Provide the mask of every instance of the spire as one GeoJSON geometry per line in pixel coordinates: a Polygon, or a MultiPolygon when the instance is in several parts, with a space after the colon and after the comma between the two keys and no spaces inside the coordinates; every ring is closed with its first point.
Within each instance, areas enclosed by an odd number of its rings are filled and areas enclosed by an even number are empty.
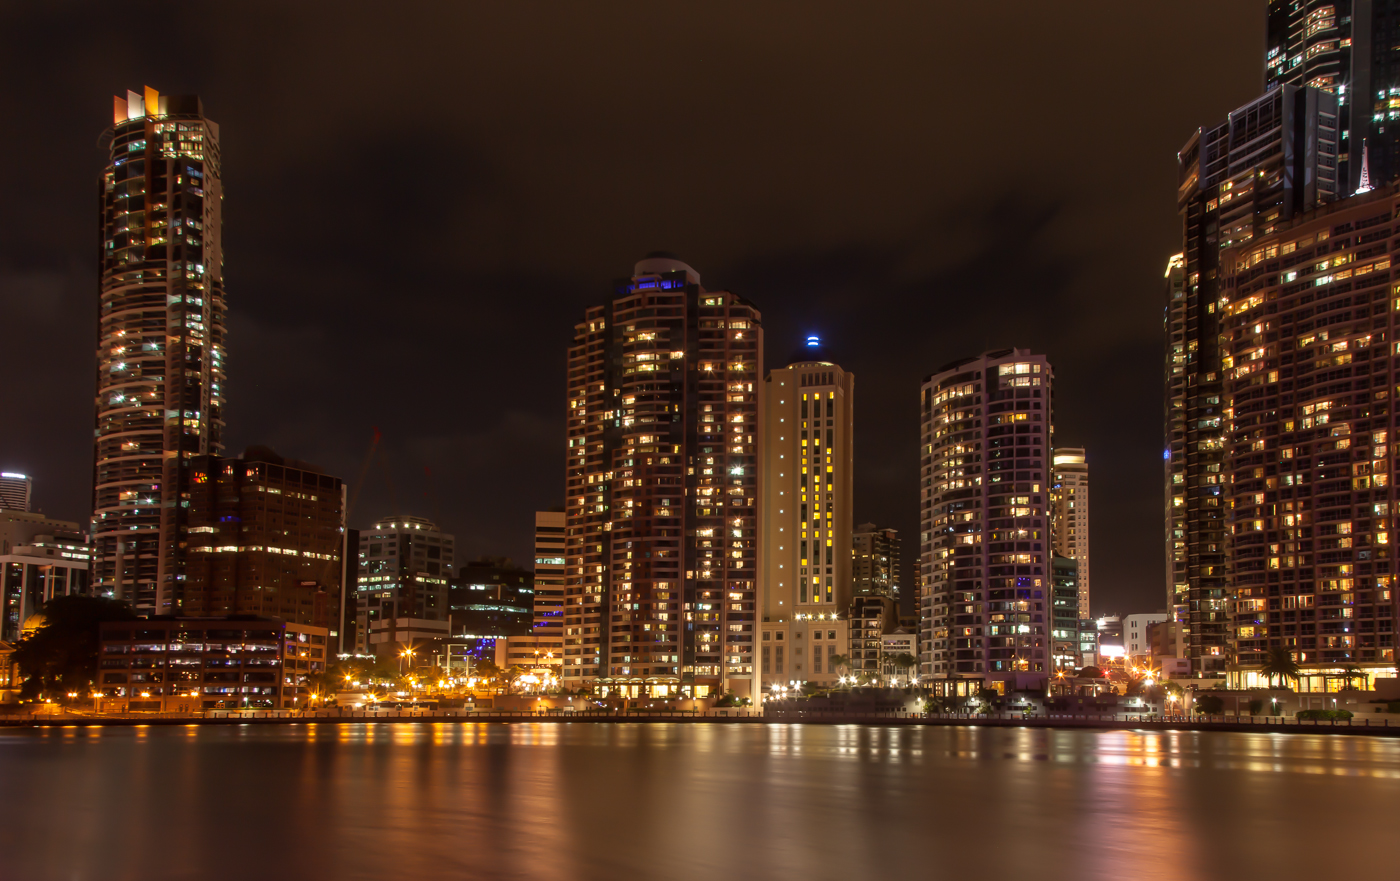
{"type": "Polygon", "coordinates": [[[1366,140],[1363,138],[1363,152],[1361,173],[1358,187],[1354,194],[1358,195],[1370,192],[1373,188],[1370,181],[1368,158],[1368,146],[1366,140]]]}

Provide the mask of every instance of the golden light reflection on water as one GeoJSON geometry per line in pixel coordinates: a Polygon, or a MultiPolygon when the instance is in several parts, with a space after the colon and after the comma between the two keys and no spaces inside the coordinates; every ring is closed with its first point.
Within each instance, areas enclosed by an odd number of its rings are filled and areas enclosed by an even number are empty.
{"type": "MultiPolygon", "coordinates": [[[[1400,741],[1349,736],[857,726],[422,722],[394,724],[115,728],[0,733],[0,772],[12,797],[0,801],[0,823],[44,858],[21,865],[15,849],[0,850],[0,878],[124,878],[112,866],[142,866],[139,877],[536,878],[861,878],[885,876],[959,878],[989,877],[1182,879],[1327,877],[1333,863],[1317,840],[1389,841],[1391,808],[1400,793],[1400,741]],[[257,848],[208,848],[232,830],[257,838],[257,848]],[[101,823],[54,825],[42,817],[101,816],[101,823]],[[1299,815],[1308,817],[1307,836],[1296,834],[1299,815]],[[182,873],[158,874],[172,858],[182,873]]],[[[1382,847],[1348,851],[1349,872],[1389,877],[1382,847]]]]}

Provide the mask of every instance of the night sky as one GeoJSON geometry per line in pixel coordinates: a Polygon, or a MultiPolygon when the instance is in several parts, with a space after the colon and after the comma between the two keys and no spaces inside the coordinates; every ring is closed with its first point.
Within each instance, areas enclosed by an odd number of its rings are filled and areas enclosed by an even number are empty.
{"type": "Polygon", "coordinates": [[[562,504],[566,349],[574,322],[649,250],[672,250],[697,269],[706,288],[735,290],[763,310],[768,367],[780,366],[805,333],[821,333],[856,379],[856,520],[895,526],[904,534],[906,581],[918,552],[918,385],[949,360],[1012,344],[1046,353],[1056,368],[1056,443],[1087,446],[1091,469],[1094,612],[1162,608],[1162,272],[1179,245],[1174,152],[1198,125],[1214,123],[1261,91],[1265,2],[1081,3],[803,3],[246,3],[6,4],[0,11],[0,67],[11,107],[0,149],[0,468],[29,472],[45,513],[86,522],[90,509],[97,280],[96,186],[112,95],[149,85],[167,94],[198,93],[222,130],[226,277],[230,318],[228,450],[262,443],[353,481],[378,426],[386,455],[370,472],[350,520],[358,527],[398,509],[435,518],[458,538],[458,554],[531,558],[532,511],[562,504]]]}

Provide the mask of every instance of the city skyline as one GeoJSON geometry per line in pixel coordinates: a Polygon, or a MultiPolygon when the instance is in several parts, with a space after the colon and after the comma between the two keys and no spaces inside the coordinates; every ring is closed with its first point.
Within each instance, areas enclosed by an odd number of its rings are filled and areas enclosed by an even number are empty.
{"type": "MultiPolygon", "coordinates": [[[[1160,307],[1147,286],[1172,248],[1172,218],[1159,207],[1174,187],[1168,154],[1193,126],[1222,114],[1260,91],[1263,41],[1255,10],[1227,11],[1255,43],[1222,54],[1168,87],[1155,85],[1152,63],[1113,56],[1142,94],[1116,106],[1130,123],[1106,135],[1109,168],[1159,168],[1157,183],[1116,194],[1115,212],[1131,204],[1147,233],[1072,246],[1073,254],[1113,255],[1111,272],[1094,259],[1071,271],[1053,246],[1106,204],[1065,190],[1056,182],[1079,161],[1051,139],[1035,139],[1031,153],[995,142],[963,156],[991,197],[929,173],[920,144],[930,131],[892,114],[872,115],[825,88],[807,93],[807,102],[831,98],[841,118],[887,129],[880,155],[790,118],[761,122],[733,76],[699,83],[678,72],[665,79],[702,124],[757,124],[756,157],[717,176],[694,151],[627,147],[629,160],[651,169],[633,180],[650,199],[686,175],[719,188],[690,219],[633,209],[604,190],[557,188],[566,213],[541,212],[538,190],[524,184],[510,122],[520,120],[514,105],[471,84],[483,121],[440,120],[425,143],[407,148],[373,125],[366,140],[387,156],[437,162],[456,149],[476,158],[466,181],[431,196],[433,208],[412,238],[388,225],[375,255],[342,246],[427,197],[400,171],[369,181],[353,201],[333,184],[361,152],[335,135],[358,100],[384,89],[352,76],[345,84],[274,76],[290,59],[271,45],[267,71],[201,65],[186,49],[156,47],[141,62],[110,58],[92,84],[43,83],[46,105],[58,109],[38,160],[45,190],[17,181],[16,200],[43,191],[36,207],[51,234],[36,242],[24,229],[4,247],[4,303],[24,332],[2,366],[32,365],[44,381],[4,390],[0,405],[28,413],[46,438],[19,437],[3,465],[35,476],[37,504],[55,516],[84,520],[89,477],[70,464],[85,445],[89,372],[69,369],[91,345],[61,323],[92,308],[89,261],[92,182],[99,164],[92,147],[109,92],[148,83],[163,92],[200,93],[211,116],[240,137],[224,151],[237,158],[229,231],[231,297],[229,450],[260,442],[349,479],[378,425],[408,510],[429,511],[429,492],[448,503],[444,526],[467,552],[529,557],[531,512],[562,503],[554,471],[564,327],[539,325],[540,357],[521,360],[505,335],[483,335],[479,325],[528,321],[512,301],[534,301],[544,313],[575,311],[600,296],[631,259],[666,247],[764,309],[772,342],[785,352],[811,331],[824,335],[844,365],[865,378],[862,413],[855,427],[855,517],[917,533],[912,386],[936,365],[1000,345],[1030,346],[1051,356],[1060,378],[1061,441],[1086,447],[1106,494],[1096,497],[1095,603],[1104,609],[1160,606],[1159,428],[1153,400],[1131,401],[1123,419],[1102,412],[1102,401],[1153,381],[1160,307]],[[791,153],[807,171],[850,153],[899,175],[874,169],[815,198],[803,175],[752,186],[767,157],[791,153]],[[443,409],[418,381],[401,390],[366,366],[385,359],[412,364],[453,393],[443,409]],[[455,355],[462,332],[476,364],[515,363],[510,383],[479,383],[455,355]],[[301,114],[316,89],[325,100],[318,120],[301,114]],[[395,291],[393,308],[368,308],[377,290],[395,291]],[[891,210],[870,211],[874,193],[892,193],[891,210]],[[509,518],[474,500],[506,498],[509,518]],[[762,226],[720,209],[737,203],[762,226]],[[507,493],[503,474],[523,475],[507,493]],[[589,224],[596,210],[615,223],[589,224]],[[415,477],[431,466],[435,483],[415,477]]],[[[937,66],[901,72],[884,63],[845,73],[890,101],[942,102],[937,66]]],[[[592,155],[640,94],[600,106],[597,120],[572,119],[566,140],[592,155]]],[[[140,38],[117,22],[46,46],[59,56],[140,38]]],[[[351,525],[395,513],[381,475],[369,478],[351,525]]],[[[1007,39],[1028,45],[1066,25],[1039,11],[1009,26],[1007,39]]],[[[761,56],[737,47],[740,72],[803,61],[780,39],[761,56]]],[[[1197,40],[1166,16],[1111,24],[1197,40]]],[[[241,29],[238,16],[210,19],[213,50],[241,29]]],[[[988,75],[1001,93],[1029,68],[1016,62],[988,75]]],[[[449,65],[419,72],[453,83],[477,68],[449,65]]],[[[498,12],[489,23],[511,35],[522,22],[498,12]]],[[[702,16],[682,23],[727,45],[702,16]]],[[[334,43],[358,39],[348,24],[328,37],[334,43]]],[[[985,28],[989,20],[964,12],[964,27],[985,28]]],[[[827,21],[822,39],[841,42],[838,25],[827,21]]],[[[592,83],[608,72],[596,64],[581,71],[592,83]]],[[[924,28],[922,13],[892,13],[924,28]]],[[[510,95],[527,98],[534,86],[516,85],[510,95]]]]}

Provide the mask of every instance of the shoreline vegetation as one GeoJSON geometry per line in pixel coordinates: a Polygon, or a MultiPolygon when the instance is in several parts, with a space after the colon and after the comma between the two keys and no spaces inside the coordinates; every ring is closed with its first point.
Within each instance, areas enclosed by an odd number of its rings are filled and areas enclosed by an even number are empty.
{"type": "Polygon", "coordinates": [[[317,711],[307,713],[268,711],[212,711],[201,714],[158,713],[109,715],[71,714],[0,716],[0,729],[187,726],[204,725],[291,725],[497,723],[612,724],[620,723],[790,725],[794,724],[932,727],[1026,728],[1076,730],[1231,732],[1364,735],[1400,738],[1400,723],[1391,726],[1388,719],[1321,720],[1280,717],[1220,716],[1213,717],[1125,716],[1116,717],[1063,714],[1024,716],[1017,714],[972,715],[864,714],[816,712],[763,714],[723,709],[703,711],[592,711],[562,713],[515,711],[317,711]]]}

